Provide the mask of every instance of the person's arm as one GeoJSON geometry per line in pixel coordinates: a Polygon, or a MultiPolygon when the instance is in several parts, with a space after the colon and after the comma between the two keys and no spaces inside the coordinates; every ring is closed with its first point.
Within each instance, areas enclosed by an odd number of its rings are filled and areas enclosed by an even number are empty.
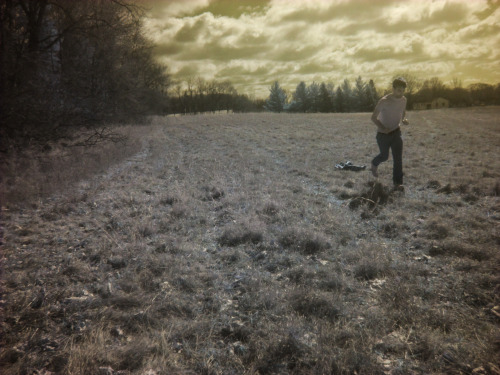
{"type": "Polygon", "coordinates": [[[373,112],[371,117],[371,121],[380,129],[384,129],[385,128],[384,126],[378,118],[378,116],[380,113],[380,109],[382,101],[381,99],[376,106],[373,112]]]}
{"type": "Polygon", "coordinates": [[[409,125],[409,121],[406,117],[406,110],[403,111],[402,119],[402,123],[405,125],[409,125]]]}
{"type": "Polygon", "coordinates": [[[403,116],[402,123],[405,125],[409,125],[409,121],[406,117],[406,111],[403,112],[403,116]]]}

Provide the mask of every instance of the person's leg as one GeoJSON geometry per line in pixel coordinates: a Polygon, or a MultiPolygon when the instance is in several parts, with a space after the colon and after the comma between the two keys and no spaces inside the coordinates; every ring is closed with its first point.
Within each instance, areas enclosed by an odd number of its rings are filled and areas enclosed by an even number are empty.
{"type": "Polygon", "coordinates": [[[381,133],[377,133],[376,138],[380,153],[372,160],[372,173],[376,176],[376,170],[379,164],[388,160],[389,154],[389,149],[391,145],[391,136],[386,134],[381,133]]]}
{"type": "Polygon", "coordinates": [[[403,183],[403,162],[402,158],[403,152],[403,141],[401,136],[401,132],[398,132],[393,135],[393,139],[391,143],[391,147],[393,159],[393,182],[395,186],[402,185],[403,183]]]}

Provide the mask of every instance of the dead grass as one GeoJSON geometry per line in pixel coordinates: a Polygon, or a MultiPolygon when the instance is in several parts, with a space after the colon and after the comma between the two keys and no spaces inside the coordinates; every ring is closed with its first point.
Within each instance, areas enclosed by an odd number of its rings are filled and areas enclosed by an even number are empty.
{"type": "MultiPolygon", "coordinates": [[[[35,148],[26,148],[22,150],[10,149],[2,162],[2,178],[0,182],[0,195],[3,200],[2,204],[11,206],[21,202],[30,201],[33,205],[39,200],[53,194],[74,190],[76,182],[91,178],[97,174],[105,172],[112,166],[129,158],[143,149],[148,141],[142,134],[140,127],[126,126],[116,126],[113,131],[127,139],[117,142],[106,141],[91,147],[66,146],[64,141],[48,145],[42,150],[35,148]]],[[[79,200],[78,192],[73,192],[73,199],[79,200]]]]}
{"type": "Polygon", "coordinates": [[[377,181],[367,172],[337,171],[334,164],[347,160],[366,165],[377,152],[372,126],[366,114],[305,115],[275,114],[215,115],[159,118],[134,133],[135,144],[123,149],[102,147],[93,156],[76,153],[43,165],[18,155],[11,163],[11,172],[23,165],[28,171],[3,179],[3,192],[9,201],[3,205],[4,243],[0,260],[2,273],[0,363],[2,374],[54,373],[73,374],[497,374],[499,313],[498,244],[500,162],[496,156],[500,139],[497,107],[411,112],[411,127],[405,128],[405,193],[391,191],[391,162],[381,164],[377,181]],[[84,168],[75,174],[69,167],[76,163],[84,168]]]}

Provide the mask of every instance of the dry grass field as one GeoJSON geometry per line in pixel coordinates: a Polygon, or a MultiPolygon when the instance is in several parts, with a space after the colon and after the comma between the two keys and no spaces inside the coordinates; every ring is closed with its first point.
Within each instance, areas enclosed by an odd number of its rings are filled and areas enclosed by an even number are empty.
{"type": "MultiPolygon", "coordinates": [[[[380,176],[376,181],[367,170],[360,172],[337,170],[334,164],[347,161],[368,166],[376,152],[375,131],[368,114],[234,114],[154,118],[153,123],[135,129],[127,146],[102,146],[101,154],[78,156],[76,165],[47,162],[43,171],[33,160],[25,162],[26,169],[7,172],[4,182],[3,224],[0,373],[5,374],[122,374],[499,374],[500,334],[499,265],[500,225],[500,107],[409,112],[410,125],[404,128],[405,192],[392,192],[392,159],[380,166],[380,176]],[[86,165],[88,158],[111,167],[79,180],[74,166],[86,165]]],[[[24,165],[18,160],[7,165],[24,165]]]]}

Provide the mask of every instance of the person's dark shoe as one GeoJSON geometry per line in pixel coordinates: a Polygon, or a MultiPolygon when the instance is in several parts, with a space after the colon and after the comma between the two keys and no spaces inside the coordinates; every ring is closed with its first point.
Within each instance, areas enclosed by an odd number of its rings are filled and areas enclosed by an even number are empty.
{"type": "Polygon", "coordinates": [[[370,170],[372,174],[374,177],[378,177],[379,176],[378,174],[378,170],[377,172],[378,167],[372,164],[371,163],[371,167],[370,170]]]}
{"type": "Polygon", "coordinates": [[[403,185],[401,184],[395,184],[393,188],[393,191],[396,192],[404,192],[405,190],[403,185]]]}

